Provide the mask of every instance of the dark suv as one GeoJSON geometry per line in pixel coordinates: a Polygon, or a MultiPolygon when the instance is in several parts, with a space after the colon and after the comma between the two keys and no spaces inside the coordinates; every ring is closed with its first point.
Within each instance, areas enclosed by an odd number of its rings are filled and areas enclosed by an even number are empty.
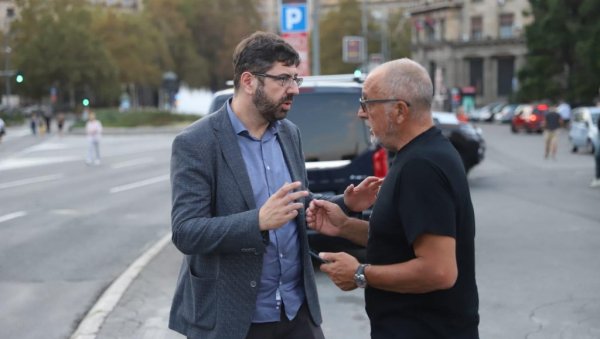
{"type": "MultiPolygon", "coordinates": [[[[388,169],[388,156],[386,150],[370,143],[370,132],[364,121],[358,118],[357,113],[363,85],[350,81],[315,81],[307,77],[300,88],[300,94],[295,97],[287,118],[296,124],[300,129],[305,157],[310,191],[318,195],[329,195],[342,194],[349,184],[358,184],[368,176],[385,177],[388,169]]],[[[485,147],[479,131],[475,131],[469,123],[461,126],[454,115],[436,112],[433,119],[449,138],[461,155],[467,171],[482,160],[485,147]]],[[[358,247],[343,239],[321,236],[309,229],[309,242],[316,250],[339,251],[358,247]]],[[[233,89],[227,89],[215,93],[208,112],[213,112],[220,108],[233,94],[233,89]]],[[[367,220],[370,213],[366,211],[362,216],[367,220]]]]}

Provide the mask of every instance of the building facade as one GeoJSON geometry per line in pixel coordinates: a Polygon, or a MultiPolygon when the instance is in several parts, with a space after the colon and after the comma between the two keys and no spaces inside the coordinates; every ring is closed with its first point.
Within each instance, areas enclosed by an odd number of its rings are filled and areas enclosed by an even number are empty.
{"type": "Polygon", "coordinates": [[[435,109],[453,109],[449,92],[459,89],[465,92],[475,92],[474,105],[478,106],[497,101],[507,101],[512,93],[518,88],[517,71],[525,64],[526,47],[523,28],[532,20],[522,13],[530,8],[527,0],[430,0],[409,8],[413,25],[412,40],[412,58],[427,68],[433,78],[435,90],[435,109]]]}

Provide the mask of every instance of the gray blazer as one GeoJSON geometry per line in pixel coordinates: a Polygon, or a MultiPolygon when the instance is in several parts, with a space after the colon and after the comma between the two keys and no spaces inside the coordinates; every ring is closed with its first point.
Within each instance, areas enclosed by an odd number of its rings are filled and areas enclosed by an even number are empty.
{"type": "MultiPolygon", "coordinates": [[[[171,165],[172,203],[172,242],[185,255],[180,272],[170,314],[169,327],[191,338],[245,338],[250,325],[255,307],[257,288],[261,276],[263,256],[268,240],[268,232],[259,232],[258,209],[255,203],[251,185],[232,125],[227,114],[225,105],[219,111],[194,123],[181,132],[173,141],[171,165]]],[[[285,118],[279,128],[279,140],[292,180],[303,182],[304,188],[308,184],[298,128],[285,118]]],[[[311,260],[309,254],[304,210],[296,217],[303,263],[303,280],[309,311],[315,324],[320,325],[322,321],[311,260]]]]}

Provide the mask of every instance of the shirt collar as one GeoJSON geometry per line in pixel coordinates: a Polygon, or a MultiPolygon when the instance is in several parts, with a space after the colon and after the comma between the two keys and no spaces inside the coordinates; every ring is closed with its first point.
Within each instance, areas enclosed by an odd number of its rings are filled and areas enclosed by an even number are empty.
{"type": "MultiPolygon", "coordinates": [[[[231,99],[226,101],[226,106],[229,118],[231,122],[236,135],[242,135],[242,133],[245,135],[249,135],[248,131],[242,122],[236,115],[233,111],[231,107],[231,99]]],[[[267,131],[274,135],[278,134],[279,129],[280,121],[275,122],[270,124],[268,128],[267,127],[267,131]]]]}

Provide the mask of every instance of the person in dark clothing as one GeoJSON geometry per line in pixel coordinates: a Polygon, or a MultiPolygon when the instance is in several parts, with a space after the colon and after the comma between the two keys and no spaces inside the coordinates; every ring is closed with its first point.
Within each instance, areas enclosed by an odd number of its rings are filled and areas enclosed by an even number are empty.
{"type": "MultiPolygon", "coordinates": [[[[368,121],[374,139],[395,155],[393,162],[375,200],[369,222],[347,216],[339,206],[323,200],[313,200],[307,211],[307,220],[309,227],[329,236],[341,236],[365,247],[367,263],[359,263],[356,258],[346,253],[320,253],[321,257],[329,262],[319,266],[341,290],[352,290],[358,287],[365,288],[366,309],[371,325],[371,339],[453,338],[472,339],[479,337],[478,291],[475,276],[475,219],[466,174],[458,153],[433,122],[431,109],[433,86],[427,71],[420,65],[407,58],[384,63],[371,72],[365,81],[358,116],[368,121]]],[[[345,200],[347,211],[358,212],[365,208],[345,200]]]]}
{"type": "Polygon", "coordinates": [[[590,184],[590,187],[594,188],[596,187],[600,187],[600,119],[597,120],[598,131],[599,131],[597,135],[595,149],[595,177],[590,184]]]}
{"type": "Polygon", "coordinates": [[[557,112],[556,107],[552,107],[549,111],[545,116],[544,123],[544,135],[545,149],[544,158],[547,160],[550,155],[553,159],[556,159],[559,129],[563,124],[563,122],[560,114],[557,112]]]}

